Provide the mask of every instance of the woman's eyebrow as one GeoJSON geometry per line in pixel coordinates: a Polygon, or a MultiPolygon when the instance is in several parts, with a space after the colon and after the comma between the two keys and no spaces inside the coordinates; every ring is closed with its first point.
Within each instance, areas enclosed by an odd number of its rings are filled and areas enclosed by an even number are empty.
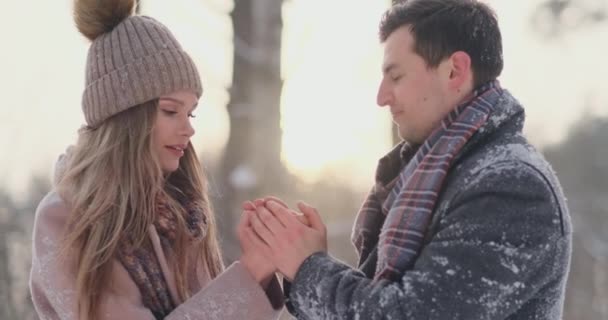
{"type": "MultiPolygon", "coordinates": [[[[181,100],[175,98],[169,97],[161,97],[160,99],[159,97],[159,102],[165,100],[176,103],[177,104],[180,106],[185,106],[185,103],[181,100]]],[[[198,105],[198,101],[192,106],[192,110],[194,110],[198,105]]]]}
{"type": "Polygon", "coordinates": [[[180,106],[184,106],[185,104],[184,102],[178,99],[177,99],[170,97],[162,97],[158,100],[161,101],[166,100],[179,104],[180,106]]]}

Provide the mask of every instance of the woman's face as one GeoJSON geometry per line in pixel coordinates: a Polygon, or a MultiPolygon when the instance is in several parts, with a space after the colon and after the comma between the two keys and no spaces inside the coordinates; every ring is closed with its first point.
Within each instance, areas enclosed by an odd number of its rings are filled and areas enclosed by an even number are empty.
{"type": "Polygon", "coordinates": [[[184,155],[184,151],[188,146],[190,139],[195,133],[190,121],[194,116],[192,113],[196,107],[198,102],[198,98],[193,92],[189,91],[181,90],[160,97],[158,105],[156,121],[152,131],[154,150],[157,154],[163,172],[168,173],[177,170],[180,158],[184,155]]]}

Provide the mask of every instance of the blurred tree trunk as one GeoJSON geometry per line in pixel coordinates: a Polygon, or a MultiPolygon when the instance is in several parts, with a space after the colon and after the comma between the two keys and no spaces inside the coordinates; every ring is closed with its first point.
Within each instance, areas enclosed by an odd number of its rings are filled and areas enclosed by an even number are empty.
{"type": "Polygon", "coordinates": [[[5,225],[0,226],[0,287],[3,288],[0,292],[0,319],[16,319],[16,313],[12,296],[12,276],[10,270],[10,261],[9,257],[10,253],[8,245],[8,238],[7,236],[9,231],[6,224],[5,225]]]}
{"type": "Polygon", "coordinates": [[[229,116],[230,132],[228,141],[221,164],[221,198],[216,204],[225,257],[228,262],[234,260],[238,251],[234,230],[240,216],[242,201],[280,190],[285,184],[286,173],[281,161],[280,96],[282,87],[282,81],[280,75],[280,60],[282,25],[282,0],[235,0],[231,15],[234,34],[234,64],[232,86],[230,90],[230,101],[227,107],[229,116]]]}
{"type": "Polygon", "coordinates": [[[11,270],[10,255],[10,244],[9,233],[15,231],[15,223],[16,209],[12,201],[8,195],[4,190],[0,190],[0,319],[16,319],[17,317],[14,301],[12,294],[13,290],[13,278],[11,270]]]}

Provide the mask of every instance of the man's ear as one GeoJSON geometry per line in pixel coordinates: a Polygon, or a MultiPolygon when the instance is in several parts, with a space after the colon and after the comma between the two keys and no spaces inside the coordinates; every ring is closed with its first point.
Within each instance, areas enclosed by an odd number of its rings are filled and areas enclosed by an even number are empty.
{"type": "Polygon", "coordinates": [[[471,66],[471,59],[469,55],[465,52],[461,51],[455,51],[449,58],[449,68],[450,66],[448,84],[449,88],[455,91],[460,91],[470,81],[472,84],[473,72],[471,66]]]}

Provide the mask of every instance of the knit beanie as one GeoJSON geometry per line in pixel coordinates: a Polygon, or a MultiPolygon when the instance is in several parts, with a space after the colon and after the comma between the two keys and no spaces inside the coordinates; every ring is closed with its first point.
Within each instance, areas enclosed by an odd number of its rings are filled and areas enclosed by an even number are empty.
{"type": "Polygon", "coordinates": [[[85,76],[85,88],[82,99],[82,109],[88,126],[96,127],[108,118],[129,108],[179,90],[190,90],[200,98],[203,91],[198,71],[193,61],[183,49],[167,27],[151,17],[134,15],[135,0],[75,0],[74,17],[79,31],[92,41],[87,57],[85,76]]]}

